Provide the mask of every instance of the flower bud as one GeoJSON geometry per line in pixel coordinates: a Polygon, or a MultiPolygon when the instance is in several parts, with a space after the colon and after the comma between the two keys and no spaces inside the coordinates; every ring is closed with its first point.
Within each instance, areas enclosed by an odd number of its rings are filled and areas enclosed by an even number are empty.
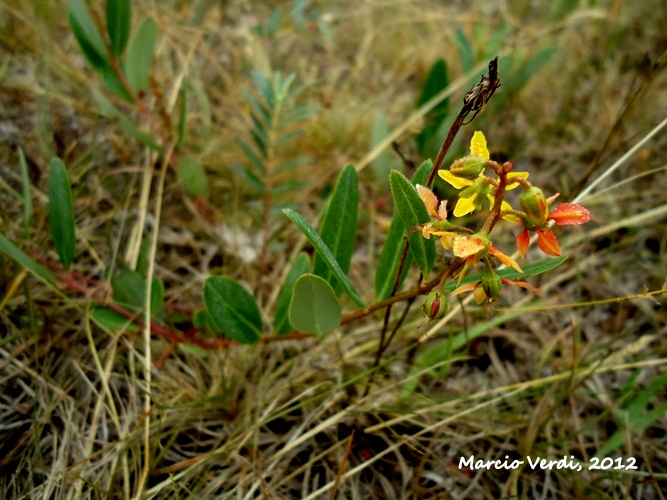
{"type": "Polygon", "coordinates": [[[471,180],[477,178],[484,168],[488,160],[480,156],[474,155],[468,155],[457,160],[451,165],[449,169],[451,173],[457,177],[463,178],[471,180]]]}
{"type": "Polygon", "coordinates": [[[493,269],[489,269],[482,277],[482,282],[481,284],[484,291],[490,302],[495,302],[498,300],[502,284],[501,278],[498,275],[493,269]]]}
{"type": "Polygon", "coordinates": [[[422,306],[422,310],[425,316],[432,320],[443,318],[448,306],[446,297],[438,289],[430,292],[422,306]]]}
{"type": "Polygon", "coordinates": [[[545,196],[541,189],[534,186],[524,189],[520,197],[520,205],[531,223],[536,226],[541,226],[545,224],[549,215],[549,207],[545,196]]]}

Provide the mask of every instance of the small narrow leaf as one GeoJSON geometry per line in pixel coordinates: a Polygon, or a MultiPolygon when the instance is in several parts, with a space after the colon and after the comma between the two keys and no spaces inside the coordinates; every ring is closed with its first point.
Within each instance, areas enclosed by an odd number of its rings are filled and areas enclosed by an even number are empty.
{"type": "Polygon", "coordinates": [[[68,20],[73,33],[79,44],[85,56],[93,68],[99,70],[105,66],[109,66],[108,52],[103,38],[88,9],[87,4],[84,0],[69,0],[68,20]]]}
{"type": "Polygon", "coordinates": [[[6,255],[32,273],[36,277],[46,282],[53,284],[58,282],[57,278],[45,267],[35,261],[29,256],[9,240],[0,232],[0,252],[6,255]]]}
{"type": "MultiPolygon", "coordinates": [[[[342,171],[336,184],[321,226],[320,235],[324,243],[331,251],[335,259],[344,273],[348,273],[354,248],[357,220],[358,198],[358,185],[356,169],[351,165],[347,165],[342,171]]],[[[338,295],[342,288],[333,278],[333,273],[321,255],[317,254],[313,261],[313,274],[320,276],[332,285],[338,295]]]]}
{"type": "Polygon", "coordinates": [[[331,270],[333,274],[349,297],[360,307],[365,307],[365,303],[358,293],[351,284],[330,250],[310,224],[298,213],[290,209],[284,209],[283,212],[303,233],[326,263],[331,270]]]}
{"type": "Polygon", "coordinates": [[[122,330],[130,332],[136,332],[139,330],[139,326],[131,321],[131,320],[111,310],[104,308],[95,308],[90,313],[91,319],[103,328],[110,330],[122,330]]]}
{"type": "Polygon", "coordinates": [[[49,182],[49,218],[55,247],[61,261],[65,268],[69,267],[74,258],[76,242],[75,237],[75,226],[71,188],[65,166],[61,160],[55,157],[51,160],[49,182]]]}
{"type": "Polygon", "coordinates": [[[131,27],[131,0],[106,0],[106,16],[107,30],[110,42],[111,50],[114,55],[119,56],[123,53],[128,41],[131,27]]]}
{"type": "Polygon", "coordinates": [[[407,233],[411,252],[415,261],[420,268],[424,276],[428,275],[433,265],[435,258],[435,239],[425,239],[419,231],[415,231],[415,227],[430,221],[430,217],[415,187],[400,172],[393,170],[390,176],[391,189],[395,205],[407,233]]]}
{"type": "Polygon", "coordinates": [[[157,29],[155,21],[149,16],[141,25],[132,38],[129,48],[127,57],[125,70],[128,82],[135,92],[142,92],[148,90],[150,76],[157,40],[157,29]]]}
{"type": "Polygon", "coordinates": [[[31,192],[30,194],[31,183],[28,171],[27,163],[22,148],[19,148],[19,163],[21,172],[22,188],[23,214],[23,224],[26,234],[29,229],[33,211],[32,201],[31,192]]]}
{"type": "Polygon", "coordinates": [[[274,321],[273,325],[274,333],[278,335],[288,333],[293,329],[289,321],[289,308],[293,293],[295,282],[301,276],[307,273],[310,269],[311,264],[308,256],[304,251],[297,256],[289,271],[276,302],[274,321]]]}
{"type": "Polygon", "coordinates": [[[211,321],[211,327],[242,344],[252,344],[258,342],[261,336],[262,328],[262,322],[259,308],[253,296],[239,283],[231,279],[218,276],[210,276],[204,286],[204,299],[207,311],[211,321]]]}
{"type": "MultiPolygon", "coordinates": [[[[405,242],[404,237],[406,233],[405,228],[399,215],[396,211],[390,225],[385,242],[382,249],[378,263],[375,279],[375,291],[377,300],[382,300],[390,296],[399,267],[405,242]]],[[[425,184],[433,164],[431,160],[427,160],[420,165],[411,181],[413,185],[420,184],[425,184]]],[[[412,262],[412,254],[408,252],[404,264],[402,273],[398,283],[397,290],[401,286],[409,270],[410,265],[412,262]]]]}
{"type": "Polygon", "coordinates": [[[339,326],[342,318],[341,307],[330,284],[320,277],[312,274],[305,274],[296,281],[289,311],[289,320],[296,330],[306,333],[323,334],[329,333],[339,326]]]}

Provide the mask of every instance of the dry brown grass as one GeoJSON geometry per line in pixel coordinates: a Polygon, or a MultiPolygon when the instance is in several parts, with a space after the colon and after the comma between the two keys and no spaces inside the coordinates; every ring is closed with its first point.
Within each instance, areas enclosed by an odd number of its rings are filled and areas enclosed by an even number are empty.
{"type": "MultiPolygon", "coordinates": [[[[100,115],[89,91],[103,87],[87,66],[66,24],[64,0],[0,0],[0,229],[5,236],[36,255],[56,261],[46,218],[46,177],[49,158],[55,153],[66,162],[75,188],[78,240],[75,270],[106,287],[105,276],[140,248],[129,236],[143,213],[148,219],[143,235],[150,239],[156,197],[162,207],[154,273],[165,282],[167,301],[202,308],[202,283],[212,272],[255,284],[267,319],[284,269],[299,239],[296,229],[277,218],[275,243],[268,251],[269,273],[263,276],[219,230],[233,226],[255,241],[261,224],[255,198],[229,167],[247,161],[234,139],[247,136],[249,108],[242,94],[253,68],[297,73],[299,82],[312,82],[303,99],[323,106],[297,145],[314,160],[297,172],[308,187],[285,200],[313,221],[339,171],[348,161],[362,167],[360,236],[350,277],[363,295],[372,299],[374,264],[384,237],[378,220],[392,213],[391,198],[380,192],[369,168],[370,130],[376,111],[384,113],[404,150],[416,160],[411,134],[420,126],[414,103],[424,77],[437,57],[445,57],[453,77],[452,103],[458,103],[466,88],[454,41],[456,27],[478,37],[474,48],[481,54],[494,31],[507,27],[499,56],[524,60],[551,45],[555,51],[550,62],[519,89],[507,73],[495,99],[461,135],[465,144],[474,129],[483,128],[494,156],[508,157],[537,184],[569,201],[607,172],[611,174],[583,200],[594,220],[581,228],[560,231],[567,264],[535,281],[545,292],[539,297],[509,290],[492,315],[471,305],[431,328],[432,341],[416,344],[426,325],[416,310],[401,330],[366,394],[382,318],[371,318],[342,328],[327,337],[205,351],[170,346],[163,338],[153,337],[148,351],[140,333],[102,330],[89,316],[95,302],[69,289],[52,290],[4,256],[0,256],[0,485],[3,498],[633,498],[662,498],[667,488],[667,420],[663,411],[643,429],[633,429],[622,421],[666,404],[664,385],[642,402],[640,396],[666,373],[667,317],[662,294],[667,274],[667,142],[664,130],[641,142],[667,115],[667,78],[662,70],[643,82],[667,47],[667,11],[661,1],[603,2],[597,8],[576,7],[562,17],[551,7],[520,0],[498,9],[497,2],[312,2],[307,13],[319,12],[335,37],[329,40],[311,20],[301,26],[290,19],[291,2],[169,2],[136,2],[135,22],[149,14],[157,20],[160,37],[154,80],[168,98],[183,73],[191,95],[185,147],[200,158],[209,173],[209,198],[218,227],[202,216],[169,170],[162,195],[153,188],[142,205],[140,194],[147,153],[115,124],[100,115]],[[574,456],[586,464],[620,428],[623,442],[608,455],[637,458],[638,471],[459,470],[461,456],[488,459],[574,456]],[[30,230],[23,231],[17,148],[22,147],[28,160],[35,212],[30,230]],[[452,337],[471,340],[436,366],[416,372],[412,365],[452,337]],[[284,19],[274,34],[257,33],[279,6],[284,19]],[[636,150],[612,172],[613,163],[637,146],[636,150]]],[[[510,248],[513,229],[493,241],[510,248]]]]}

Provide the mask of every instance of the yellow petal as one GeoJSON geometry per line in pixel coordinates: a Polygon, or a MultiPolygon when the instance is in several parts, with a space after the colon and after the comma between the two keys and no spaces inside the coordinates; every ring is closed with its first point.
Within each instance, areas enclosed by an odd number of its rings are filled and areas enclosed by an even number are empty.
{"type": "Polygon", "coordinates": [[[474,209],[474,196],[469,198],[460,198],[457,203],[453,212],[455,217],[461,217],[473,211],[474,209]]]}
{"type": "Polygon", "coordinates": [[[507,176],[508,182],[508,186],[507,184],[506,190],[510,190],[515,188],[521,185],[517,182],[511,182],[512,177],[513,178],[520,177],[524,179],[527,179],[529,175],[529,172],[510,172],[507,176]]]}
{"type": "Polygon", "coordinates": [[[473,181],[466,179],[457,177],[451,174],[450,170],[439,170],[438,175],[444,180],[455,188],[457,189],[461,189],[468,186],[472,185],[473,181]]]}
{"type": "Polygon", "coordinates": [[[470,147],[470,151],[472,155],[476,155],[484,158],[488,160],[490,157],[487,147],[486,140],[484,134],[480,131],[475,131],[471,140],[470,147]]]}
{"type": "MultiPolygon", "coordinates": [[[[510,214],[507,214],[502,216],[503,219],[512,222],[516,222],[520,220],[518,217],[510,214]]],[[[507,202],[503,201],[501,205],[501,211],[505,211],[512,210],[512,209],[511,205],[507,202]]]]}

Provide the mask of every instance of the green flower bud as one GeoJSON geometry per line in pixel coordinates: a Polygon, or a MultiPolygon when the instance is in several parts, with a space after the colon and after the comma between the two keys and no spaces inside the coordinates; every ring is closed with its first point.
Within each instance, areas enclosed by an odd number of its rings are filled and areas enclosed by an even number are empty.
{"type": "Polygon", "coordinates": [[[482,282],[481,284],[484,291],[490,302],[496,302],[499,297],[502,284],[501,278],[498,275],[493,269],[489,269],[482,277],[482,282]]]}
{"type": "Polygon", "coordinates": [[[541,226],[545,224],[549,215],[549,207],[545,196],[541,189],[534,186],[524,189],[520,197],[520,205],[524,212],[526,213],[529,220],[534,226],[541,226]]]}
{"type": "Polygon", "coordinates": [[[446,296],[442,294],[442,292],[438,290],[434,290],[430,292],[422,306],[422,310],[425,316],[431,320],[440,319],[446,314],[448,305],[446,296]]]}
{"type": "Polygon", "coordinates": [[[449,170],[454,176],[471,180],[477,178],[484,168],[488,160],[482,157],[475,155],[468,155],[457,160],[450,166],[449,170]]]}

